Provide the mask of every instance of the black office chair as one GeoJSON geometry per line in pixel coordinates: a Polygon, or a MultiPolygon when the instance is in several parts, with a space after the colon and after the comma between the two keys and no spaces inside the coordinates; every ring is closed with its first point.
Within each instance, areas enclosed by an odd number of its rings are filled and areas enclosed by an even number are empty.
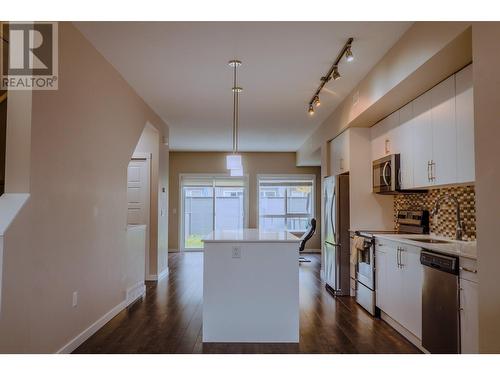
{"type": "MultiPolygon", "coordinates": [[[[316,219],[312,218],[309,225],[307,234],[304,235],[300,244],[299,251],[299,252],[303,252],[304,251],[306,242],[314,235],[316,228],[316,219]]],[[[299,257],[299,262],[311,262],[310,260],[305,258],[306,257],[299,257]]]]}

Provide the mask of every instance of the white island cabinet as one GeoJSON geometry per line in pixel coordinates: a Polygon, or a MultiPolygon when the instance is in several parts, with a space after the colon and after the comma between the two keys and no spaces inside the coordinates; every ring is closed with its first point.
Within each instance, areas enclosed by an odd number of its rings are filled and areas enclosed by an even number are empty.
{"type": "Polygon", "coordinates": [[[204,239],[203,300],[203,342],[299,342],[299,245],[300,239],[287,231],[265,232],[258,229],[245,229],[233,231],[215,231],[204,239]]]}

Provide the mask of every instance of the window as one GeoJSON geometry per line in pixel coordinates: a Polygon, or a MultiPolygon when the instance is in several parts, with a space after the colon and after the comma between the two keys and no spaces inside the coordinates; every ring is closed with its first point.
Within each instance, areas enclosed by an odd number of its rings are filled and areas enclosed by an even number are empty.
{"type": "Polygon", "coordinates": [[[203,245],[202,238],[214,230],[232,230],[241,229],[246,226],[247,196],[246,177],[211,176],[199,175],[182,175],[181,180],[182,208],[181,237],[181,249],[186,250],[202,249],[203,245]]]}
{"type": "Polygon", "coordinates": [[[314,194],[315,176],[309,175],[273,176],[262,175],[258,176],[259,216],[259,228],[265,230],[287,230],[300,233],[305,232],[311,219],[314,215],[314,194]]]}

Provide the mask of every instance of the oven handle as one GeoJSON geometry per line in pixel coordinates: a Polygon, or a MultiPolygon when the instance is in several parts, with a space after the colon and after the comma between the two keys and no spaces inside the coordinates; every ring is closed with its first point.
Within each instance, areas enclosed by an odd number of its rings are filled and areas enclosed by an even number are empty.
{"type": "Polygon", "coordinates": [[[390,185],[389,184],[386,178],[386,169],[388,166],[390,162],[388,161],[384,163],[384,166],[382,172],[382,176],[386,186],[390,185]]]}

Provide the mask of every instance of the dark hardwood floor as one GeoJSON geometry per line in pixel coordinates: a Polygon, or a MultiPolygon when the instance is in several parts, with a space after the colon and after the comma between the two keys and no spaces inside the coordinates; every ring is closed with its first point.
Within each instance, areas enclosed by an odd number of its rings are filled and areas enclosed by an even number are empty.
{"type": "Polygon", "coordinates": [[[312,263],[300,263],[300,344],[212,344],[202,344],[202,253],[178,253],[169,255],[169,277],[157,283],[148,283],[145,298],[139,300],[120,313],[73,352],[76,353],[326,353],[420,353],[418,349],[383,321],[373,318],[361,308],[349,297],[332,297],[321,284],[319,276],[319,255],[306,255],[312,263]]]}

